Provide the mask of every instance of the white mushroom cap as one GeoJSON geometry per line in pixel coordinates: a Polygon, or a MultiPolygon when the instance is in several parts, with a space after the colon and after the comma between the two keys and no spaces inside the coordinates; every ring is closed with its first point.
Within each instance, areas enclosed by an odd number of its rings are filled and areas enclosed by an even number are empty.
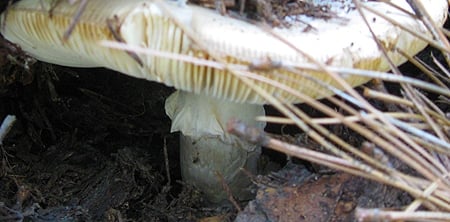
{"type": "MultiPolygon", "coordinates": [[[[72,35],[67,42],[62,43],[62,35],[68,27],[78,5],[68,5],[67,1],[62,1],[53,11],[51,20],[41,7],[38,0],[22,0],[14,5],[7,14],[6,25],[2,33],[8,40],[18,44],[26,51],[40,60],[61,65],[88,67],[97,66],[110,68],[132,76],[160,82],[178,89],[199,94],[203,94],[238,102],[265,104],[265,100],[247,87],[235,76],[221,70],[169,59],[139,54],[143,66],[123,51],[105,48],[98,45],[99,40],[115,40],[105,22],[117,15],[120,25],[119,34],[126,43],[137,46],[209,59],[209,56],[187,37],[180,27],[176,27],[159,5],[152,1],[136,0],[89,0],[90,5],[83,14],[72,35]]],[[[304,23],[295,23],[289,28],[273,28],[274,32],[317,60],[329,65],[374,70],[387,71],[389,67],[360,16],[356,10],[343,11],[335,0],[332,8],[339,17],[326,20],[301,16],[297,18],[310,23],[316,30],[304,32],[304,23]]],[[[220,15],[214,11],[194,6],[181,6],[173,2],[165,2],[166,6],[172,15],[189,29],[211,50],[233,63],[248,64],[257,59],[269,59],[289,64],[308,63],[307,59],[285,44],[255,25],[220,15]]],[[[402,29],[391,24],[382,18],[367,12],[370,24],[379,40],[390,49],[398,48],[412,55],[418,52],[426,46],[425,42],[414,37],[402,29]]],[[[313,90],[321,87],[317,84],[297,74],[281,70],[272,70],[267,72],[256,73],[293,87],[314,98],[325,97],[324,90],[313,90]]],[[[422,33],[427,33],[422,23],[383,2],[362,2],[405,26],[422,33]]],[[[441,25],[445,21],[448,4],[446,0],[420,0],[437,24],[441,25]]],[[[269,92],[285,97],[287,101],[302,102],[275,87],[256,81],[253,81],[269,92]]],[[[310,74],[322,82],[336,85],[326,73],[316,72],[310,74]]],[[[365,77],[349,76],[345,79],[353,86],[359,85],[369,80],[365,77]]],[[[396,65],[403,63],[406,59],[393,50],[387,52],[396,65]]],[[[391,2],[410,12],[410,6],[403,0],[392,0],[391,2]]],[[[47,0],[47,10],[51,1],[47,0]]]]}

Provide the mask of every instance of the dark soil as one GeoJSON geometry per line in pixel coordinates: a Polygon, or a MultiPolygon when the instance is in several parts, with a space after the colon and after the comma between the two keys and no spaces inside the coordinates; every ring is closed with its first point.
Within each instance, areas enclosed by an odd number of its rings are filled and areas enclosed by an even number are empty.
{"type": "MultiPolygon", "coordinates": [[[[203,215],[210,210],[199,208],[199,195],[192,194],[193,190],[184,187],[179,182],[177,135],[169,133],[170,123],[164,112],[164,100],[173,90],[156,83],[134,79],[105,69],[69,69],[36,62],[27,74],[20,67],[7,65],[2,67],[2,76],[11,71],[34,76],[34,81],[25,84],[21,81],[13,81],[7,86],[3,85],[0,100],[0,119],[8,115],[15,115],[18,119],[1,148],[2,161],[0,187],[0,200],[11,213],[5,214],[14,217],[25,217],[38,221],[53,221],[57,220],[76,221],[96,220],[121,221],[117,218],[147,221],[176,220],[180,218],[195,217],[197,211],[203,215]],[[164,147],[168,154],[168,166],[164,157],[164,147]],[[170,182],[167,176],[166,167],[170,169],[170,182]]],[[[6,215],[0,210],[0,215],[6,215]]]]}

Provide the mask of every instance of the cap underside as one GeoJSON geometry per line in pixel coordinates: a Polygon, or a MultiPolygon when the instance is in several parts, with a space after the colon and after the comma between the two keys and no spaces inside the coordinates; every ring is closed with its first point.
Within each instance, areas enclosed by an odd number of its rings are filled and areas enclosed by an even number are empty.
{"type": "MultiPolygon", "coordinates": [[[[152,1],[134,0],[90,0],[86,8],[69,39],[63,43],[62,36],[69,26],[78,7],[62,0],[52,11],[52,18],[48,12],[51,1],[44,1],[47,7],[43,10],[39,0],[22,0],[7,11],[6,25],[1,33],[9,40],[18,44],[26,51],[39,60],[67,66],[84,67],[106,67],[136,77],[160,82],[178,89],[238,102],[265,103],[264,99],[241,81],[241,77],[250,78],[253,84],[274,95],[288,102],[302,102],[299,98],[280,88],[280,84],[315,98],[321,98],[333,94],[323,86],[341,87],[325,72],[303,70],[295,67],[283,68],[276,66],[248,69],[256,61],[268,61],[274,64],[305,64],[311,62],[297,51],[258,26],[238,20],[219,15],[215,11],[194,6],[181,6],[176,3],[164,2],[164,7],[170,10],[171,17],[162,9],[161,5],[152,1]],[[98,43],[103,40],[122,41],[130,45],[165,52],[169,52],[207,60],[212,60],[218,56],[230,64],[243,65],[232,73],[223,69],[140,53],[136,53],[137,57],[122,50],[107,48],[98,43]],[[195,34],[195,41],[186,35],[185,30],[195,34]],[[174,19],[182,23],[184,27],[174,25],[174,19]]],[[[275,28],[271,31],[281,37],[316,60],[327,65],[372,70],[387,71],[389,67],[360,16],[356,10],[337,12],[338,17],[326,20],[303,17],[315,29],[305,32],[306,24],[299,22],[288,28],[275,28]]],[[[370,24],[378,38],[388,49],[388,53],[394,64],[400,64],[406,61],[394,48],[398,48],[413,56],[425,47],[426,43],[375,15],[367,12],[370,24]]],[[[427,33],[423,25],[404,13],[381,2],[367,2],[366,4],[419,33],[427,33]]],[[[437,24],[442,25],[446,17],[447,4],[445,0],[422,0],[437,24]]],[[[346,75],[344,79],[353,87],[369,81],[366,77],[346,75]]],[[[391,1],[408,10],[405,1],[391,1]]]]}

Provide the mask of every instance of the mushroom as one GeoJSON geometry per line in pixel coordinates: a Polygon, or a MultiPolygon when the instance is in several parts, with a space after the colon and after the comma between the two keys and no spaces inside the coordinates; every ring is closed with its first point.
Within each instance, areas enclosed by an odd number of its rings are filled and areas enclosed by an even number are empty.
{"type": "MultiPolygon", "coordinates": [[[[117,41],[135,47],[179,54],[207,60],[218,57],[228,63],[251,68],[252,73],[289,86],[313,98],[322,98],[333,94],[321,84],[342,88],[324,72],[316,71],[282,69],[276,64],[304,64],[310,61],[286,42],[290,43],[316,60],[327,65],[372,70],[387,71],[389,66],[357,11],[352,8],[351,1],[313,1],[319,4],[329,4],[331,10],[337,16],[328,20],[300,15],[285,18],[291,23],[289,28],[277,27],[268,32],[253,24],[218,14],[213,10],[172,2],[164,2],[148,0],[90,0],[69,38],[64,41],[62,37],[72,21],[78,6],[62,1],[54,7],[54,1],[23,0],[14,4],[1,18],[5,25],[1,32],[6,39],[21,46],[24,50],[41,61],[73,67],[104,67],[139,78],[160,82],[178,89],[166,102],[166,111],[172,120],[172,131],[181,131],[181,163],[183,179],[199,188],[211,202],[221,202],[227,198],[221,184],[226,183],[237,198],[244,199],[248,197],[250,180],[241,174],[241,167],[256,173],[261,148],[240,140],[226,132],[225,124],[229,118],[235,117],[263,129],[266,123],[254,121],[256,116],[264,115],[263,105],[266,101],[257,93],[243,83],[241,78],[221,67],[204,65],[188,61],[106,47],[99,44],[101,40],[117,41]],[[269,61],[269,68],[264,69],[257,66],[260,61],[269,61]],[[284,42],[275,36],[282,36],[284,42]],[[48,12],[52,7],[52,17],[48,12]]],[[[399,49],[413,56],[428,44],[373,13],[366,12],[371,27],[395,64],[401,64],[407,60],[394,49],[399,49]]],[[[430,37],[423,24],[408,14],[383,2],[368,1],[362,3],[385,15],[414,31],[430,37]]],[[[445,19],[448,5],[446,0],[420,0],[436,24],[442,25],[445,19]]],[[[282,98],[284,102],[300,103],[295,97],[270,84],[250,79],[253,84],[270,93],[282,98]]],[[[367,82],[370,78],[354,75],[342,76],[353,87],[367,82]]],[[[393,4],[407,11],[412,11],[406,1],[391,0],[393,4]]]]}

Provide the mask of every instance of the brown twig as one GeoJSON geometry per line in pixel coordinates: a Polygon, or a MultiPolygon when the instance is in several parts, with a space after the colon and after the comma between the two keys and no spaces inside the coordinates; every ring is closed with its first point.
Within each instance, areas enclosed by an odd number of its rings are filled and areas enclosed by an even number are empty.
{"type": "Polygon", "coordinates": [[[408,212],[394,211],[379,209],[369,209],[357,208],[355,212],[356,218],[358,218],[358,221],[383,221],[387,220],[392,221],[422,221],[437,222],[441,222],[450,221],[450,213],[438,212],[422,211],[408,212]]]}
{"type": "MultiPolygon", "coordinates": [[[[119,33],[120,27],[120,23],[119,19],[116,14],[113,18],[107,20],[106,22],[109,30],[113,36],[115,40],[121,43],[125,43],[125,40],[121,37],[119,33]]],[[[136,52],[128,50],[124,51],[142,67],[144,65],[142,60],[140,58],[136,52]]]]}
{"type": "Polygon", "coordinates": [[[221,183],[224,190],[227,195],[228,199],[238,211],[239,212],[243,211],[242,210],[242,209],[239,205],[234,197],[232,192],[230,188],[223,177],[219,172],[215,172],[215,174],[218,178],[221,183]]]}
{"type": "Polygon", "coordinates": [[[65,32],[63,36],[63,42],[67,41],[73,31],[75,27],[79,21],[82,15],[85,10],[88,3],[88,0],[81,0],[80,3],[80,4],[69,26],[65,32]]]}
{"type": "Polygon", "coordinates": [[[167,148],[167,140],[165,136],[163,142],[164,140],[163,148],[165,164],[165,168],[167,180],[166,187],[170,187],[171,185],[171,178],[170,171],[169,158],[167,148]]]}
{"type": "MultiPolygon", "coordinates": [[[[450,48],[450,44],[449,42],[443,33],[440,28],[438,28],[429,15],[420,1],[414,0],[406,0],[413,10],[418,18],[422,21],[429,31],[438,42],[444,47],[448,49],[450,48]]],[[[450,54],[449,52],[441,51],[444,55],[448,65],[450,65],[450,54]]]]}

